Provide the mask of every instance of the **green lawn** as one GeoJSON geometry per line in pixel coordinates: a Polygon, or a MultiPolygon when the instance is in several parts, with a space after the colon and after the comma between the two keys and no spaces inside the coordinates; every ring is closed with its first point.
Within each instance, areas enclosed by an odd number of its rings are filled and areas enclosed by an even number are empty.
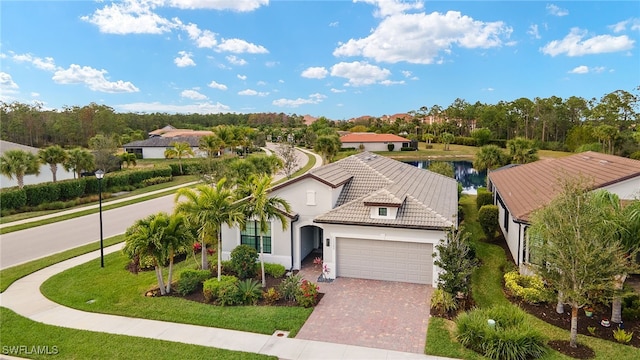
{"type": "MultiPolygon", "coordinates": [[[[157,285],[154,271],[141,272],[137,276],[124,269],[129,261],[122,253],[118,252],[105,256],[105,268],[101,269],[97,259],[70,269],[49,279],[42,285],[41,290],[44,295],[53,301],[72,308],[87,311],[206,326],[258,333],[271,335],[276,330],[290,331],[292,337],[296,335],[312,311],[312,308],[273,306],[237,306],[221,307],[190,301],[177,297],[145,297],[143,293],[157,285]],[[95,301],[88,304],[89,299],[95,301]]],[[[182,267],[195,267],[195,260],[188,258],[184,262],[177,264],[175,271],[176,277],[182,267]]]]}
{"type": "Polygon", "coordinates": [[[224,360],[277,359],[276,357],[250,353],[233,351],[194,345],[151,339],[78,330],[48,325],[32,321],[19,315],[8,309],[0,307],[0,313],[2,332],[0,339],[0,347],[2,354],[39,359],[125,359],[129,358],[155,360],[192,359],[219,359],[224,360]],[[51,355],[27,355],[25,351],[35,352],[34,347],[40,346],[42,350],[48,350],[51,355]],[[15,352],[19,346],[27,346],[21,353],[9,353],[13,347],[15,352]]]}
{"type": "MultiPolygon", "coordinates": [[[[460,202],[465,211],[464,226],[472,233],[471,241],[482,264],[472,275],[472,293],[478,307],[487,307],[500,304],[509,304],[502,290],[502,278],[504,266],[507,262],[504,250],[498,245],[484,241],[484,236],[477,222],[477,213],[475,203],[475,196],[463,195],[460,202]]],[[[433,355],[456,357],[464,359],[477,359],[482,357],[464,348],[454,340],[455,326],[452,322],[439,318],[430,318],[425,353],[433,355]]],[[[625,360],[640,359],[640,349],[633,347],[582,335],[578,335],[578,341],[591,347],[596,353],[596,359],[608,359],[625,360]]],[[[561,329],[545,322],[533,316],[528,316],[528,322],[551,340],[569,340],[569,329],[561,329]]],[[[543,360],[571,359],[558,352],[549,351],[543,360]]]]}

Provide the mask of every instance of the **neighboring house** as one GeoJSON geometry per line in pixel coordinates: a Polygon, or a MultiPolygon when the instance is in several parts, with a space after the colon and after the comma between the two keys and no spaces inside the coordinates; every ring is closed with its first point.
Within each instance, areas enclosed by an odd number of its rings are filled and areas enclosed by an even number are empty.
{"type": "MultiPolygon", "coordinates": [[[[302,260],[308,256],[321,256],[329,269],[328,278],[340,276],[428,284],[436,284],[439,272],[433,261],[434,246],[445,238],[447,229],[457,226],[458,197],[456,180],[391,159],[368,152],[363,152],[313,170],[309,173],[271,188],[271,195],[281,197],[290,203],[293,213],[287,214],[288,228],[283,232],[281,223],[275,220],[271,223],[264,239],[265,261],[281,264],[290,269],[300,269],[302,260]]],[[[249,221],[245,230],[227,227],[223,231],[223,257],[228,259],[231,251],[240,244],[247,244],[258,248],[260,229],[254,221],[249,221]]]]}
{"type": "MultiPolygon", "coordinates": [[[[40,164],[40,175],[24,175],[24,185],[33,185],[53,181],[53,177],[49,164],[40,164]]],[[[5,151],[12,150],[21,150],[30,152],[37,156],[39,149],[32,147],[11,142],[0,140],[0,157],[5,151]]],[[[58,164],[56,176],[58,181],[62,180],[73,179],[74,177],[74,172],[65,170],[62,164],[58,164]]],[[[18,186],[15,176],[11,179],[3,175],[0,175],[0,188],[8,188],[18,186]]]]}
{"type": "Polygon", "coordinates": [[[147,159],[163,159],[165,158],[164,154],[165,150],[172,148],[174,143],[179,142],[185,142],[189,143],[196,157],[206,157],[206,151],[199,150],[199,145],[200,137],[196,136],[172,137],[155,136],[144,140],[134,141],[123,145],[123,147],[127,153],[134,153],[138,158],[147,159]]]}
{"type": "Polygon", "coordinates": [[[171,125],[168,125],[162,128],[152,131],[148,133],[149,137],[179,137],[196,136],[200,137],[214,134],[212,131],[204,130],[180,129],[176,128],[171,125]]]}
{"type": "Polygon", "coordinates": [[[361,144],[363,146],[365,151],[389,151],[388,146],[389,144],[393,144],[393,151],[401,151],[401,148],[411,146],[411,140],[392,134],[361,133],[348,133],[348,134],[341,136],[340,139],[343,148],[351,148],[360,149],[361,144]]]}
{"type": "Polygon", "coordinates": [[[529,164],[500,168],[489,173],[489,188],[494,194],[494,203],[498,206],[500,227],[510,251],[512,257],[521,270],[525,272],[531,257],[528,244],[527,230],[530,225],[530,217],[532,213],[549,203],[560,191],[558,180],[565,177],[584,177],[593,184],[591,190],[598,189],[604,189],[619,196],[622,200],[640,199],[640,161],[594,152],[585,152],[561,158],[537,161],[529,164]]]}

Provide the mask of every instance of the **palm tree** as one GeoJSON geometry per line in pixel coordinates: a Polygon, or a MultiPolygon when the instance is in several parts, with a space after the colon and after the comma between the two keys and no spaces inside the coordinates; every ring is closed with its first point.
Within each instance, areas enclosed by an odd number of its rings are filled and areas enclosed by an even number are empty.
{"type": "Polygon", "coordinates": [[[214,135],[203,136],[199,142],[199,149],[206,151],[208,158],[213,158],[220,150],[223,146],[223,141],[214,134],[214,135]]]}
{"type": "Polygon", "coordinates": [[[524,164],[536,161],[538,160],[538,149],[534,145],[533,141],[526,139],[522,137],[517,137],[507,142],[507,147],[509,150],[509,154],[511,158],[511,162],[517,164],[524,164]]]}
{"type": "Polygon", "coordinates": [[[218,279],[221,279],[221,254],[222,246],[221,229],[223,224],[230,226],[237,225],[244,227],[244,216],[240,208],[235,202],[235,198],[233,192],[229,189],[225,187],[226,178],[222,178],[214,187],[203,184],[196,186],[195,190],[190,188],[180,188],[176,194],[176,211],[184,214],[188,223],[197,228],[198,236],[202,246],[201,268],[204,269],[208,268],[206,253],[206,242],[215,236],[217,240],[218,268],[218,279]],[[183,196],[187,200],[183,202],[178,202],[183,196]]]}
{"type": "Polygon", "coordinates": [[[79,148],[75,148],[68,151],[68,156],[65,162],[63,162],[63,166],[67,171],[74,170],[74,178],[80,177],[83,170],[86,171],[93,170],[95,166],[95,159],[93,154],[89,151],[85,149],[79,148]]]}
{"type": "Polygon", "coordinates": [[[221,148],[221,153],[223,156],[225,148],[231,148],[235,147],[236,142],[235,140],[233,131],[229,127],[224,125],[221,125],[214,128],[213,129],[214,134],[222,141],[221,148]]]}
{"type": "Polygon", "coordinates": [[[65,162],[68,156],[66,151],[58,145],[54,145],[44,149],[40,149],[38,153],[38,157],[43,164],[48,164],[51,170],[53,182],[57,182],[57,172],[58,164],[65,162]]]}
{"type": "MultiPolygon", "coordinates": [[[[484,145],[476,154],[473,163],[473,167],[478,171],[485,171],[489,172],[503,165],[506,161],[506,157],[504,153],[498,146],[494,145],[484,145]]],[[[487,176],[487,184],[489,180],[488,173],[487,176]]]]}
{"type": "Polygon", "coordinates": [[[193,233],[187,225],[188,225],[184,214],[175,213],[167,217],[167,220],[165,220],[163,237],[161,239],[161,244],[168,256],[169,262],[168,278],[166,285],[166,293],[170,293],[172,280],[174,259],[176,252],[182,250],[192,244],[194,240],[193,233]]]}
{"type": "Polygon", "coordinates": [[[266,288],[266,283],[264,263],[264,242],[263,237],[270,222],[277,219],[282,225],[283,232],[287,228],[288,224],[285,214],[291,212],[291,205],[285,200],[276,196],[269,197],[269,190],[271,186],[271,177],[264,175],[252,175],[249,182],[243,184],[240,194],[249,194],[250,197],[243,207],[246,219],[252,218],[259,223],[260,235],[260,247],[259,251],[260,255],[262,282],[262,286],[266,288]]]}
{"type": "Polygon", "coordinates": [[[14,175],[21,190],[24,186],[24,175],[39,174],[39,162],[37,157],[33,154],[29,152],[21,150],[7,150],[0,158],[0,173],[13,180],[14,175]]]}
{"type": "Polygon", "coordinates": [[[333,158],[339,151],[341,147],[341,143],[339,137],[336,135],[323,135],[318,137],[315,143],[314,147],[314,151],[321,153],[323,157],[327,162],[331,162],[333,158]]]}
{"type": "Polygon", "coordinates": [[[163,280],[161,265],[166,258],[166,248],[162,245],[165,228],[168,222],[168,215],[165,213],[158,213],[136,221],[132,226],[128,228],[125,234],[125,244],[122,251],[131,259],[139,259],[145,256],[149,256],[152,258],[157,280],[161,295],[166,295],[166,289],[163,280]]]}
{"type": "Polygon", "coordinates": [[[120,155],[120,157],[123,163],[126,163],[126,167],[129,168],[129,166],[133,165],[135,167],[137,164],[137,156],[133,153],[129,153],[125,152],[120,155]]]}
{"type": "Polygon", "coordinates": [[[450,144],[455,140],[455,136],[453,134],[446,132],[440,135],[441,142],[444,144],[444,150],[447,151],[450,149],[450,144]]]}
{"type": "Polygon", "coordinates": [[[170,159],[177,158],[179,163],[180,173],[183,174],[183,170],[181,162],[181,159],[188,156],[194,156],[194,153],[192,149],[190,144],[186,142],[175,142],[170,144],[174,147],[167,149],[164,154],[166,158],[170,159]]]}

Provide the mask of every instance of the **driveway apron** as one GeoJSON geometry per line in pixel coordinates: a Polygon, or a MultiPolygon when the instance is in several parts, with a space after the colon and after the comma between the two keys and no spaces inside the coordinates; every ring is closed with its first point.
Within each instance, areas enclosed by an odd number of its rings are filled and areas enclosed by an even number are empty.
{"type": "MultiPolygon", "coordinates": [[[[432,287],[427,285],[339,277],[330,283],[319,282],[320,292],[325,294],[295,338],[329,342],[424,354],[432,287]]],[[[316,283],[319,272],[302,269],[301,276],[316,283]]]]}

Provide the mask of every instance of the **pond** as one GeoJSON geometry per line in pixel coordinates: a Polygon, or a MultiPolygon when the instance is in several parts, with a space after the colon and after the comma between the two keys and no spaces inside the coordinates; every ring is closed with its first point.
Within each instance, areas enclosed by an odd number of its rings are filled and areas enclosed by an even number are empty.
{"type": "MultiPolygon", "coordinates": [[[[486,171],[479,172],[474,169],[471,161],[445,161],[448,163],[452,164],[454,168],[455,179],[462,184],[464,194],[476,194],[477,188],[486,186],[486,171]]],[[[429,165],[432,161],[439,161],[437,160],[420,160],[418,161],[406,161],[404,162],[422,169],[428,169],[429,165]]]]}

